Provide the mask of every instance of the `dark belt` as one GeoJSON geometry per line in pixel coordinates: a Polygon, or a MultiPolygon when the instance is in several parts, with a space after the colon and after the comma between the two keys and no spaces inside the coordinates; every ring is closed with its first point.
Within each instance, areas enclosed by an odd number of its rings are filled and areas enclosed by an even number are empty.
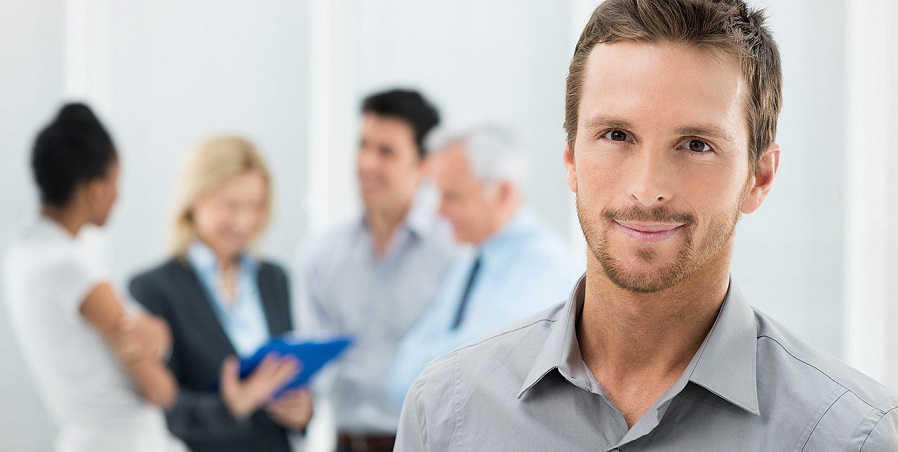
{"type": "Polygon", "coordinates": [[[354,452],[392,452],[395,444],[396,435],[361,435],[338,432],[337,437],[337,443],[340,450],[346,450],[354,452]]]}

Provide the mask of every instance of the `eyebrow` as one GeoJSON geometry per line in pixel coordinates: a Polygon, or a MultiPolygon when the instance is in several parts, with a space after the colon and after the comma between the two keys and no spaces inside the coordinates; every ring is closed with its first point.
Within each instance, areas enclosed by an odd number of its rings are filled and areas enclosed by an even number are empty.
{"type": "Polygon", "coordinates": [[[694,126],[688,126],[677,129],[675,133],[682,135],[689,135],[706,136],[719,139],[730,142],[733,140],[730,135],[720,128],[712,125],[696,125],[694,126]]]}
{"type": "Polygon", "coordinates": [[[594,116],[585,121],[585,129],[589,130],[593,130],[601,128],[615,128],[631,130],[634,128],[632,123],[623,119],[606,116],[594,116]]]}
{"type": "MultiPolygon", "coordinates": [[[[699,124],[681,127],[675,130],[675,133],[679,135],[688,135],[705,136],[726,141],[732,141],[732,137],[721,128],[708,124],[699,124]]],[[[619,118],[608,116],[600,116],[592,117],[586,120],[584,128],[590,131],[603,128],[609,128],[631,130],[635,128],[632,122],[619,118]]]]}

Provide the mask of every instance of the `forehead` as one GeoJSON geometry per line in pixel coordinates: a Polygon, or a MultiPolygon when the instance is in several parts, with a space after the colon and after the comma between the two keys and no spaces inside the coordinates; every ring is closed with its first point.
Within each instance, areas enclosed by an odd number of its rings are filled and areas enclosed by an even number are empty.
{"type": "Polygon", "coordinates": [[[462,144],[456,142],[448,145],[435,155],[433,161],[433,172],[437,183],[442,185],[461,184],[473,181],[473,175],[465,152],[462,144]]]}
{"type": "Polygon", "coordinates": [[[676,43],[646,43],[631,41],[616,41],[609,44],[601,43],[595,46],[588,57],[583,77],[579,117],[580,125],[588,124],[593,118],[611,117],[639,124],[654,125],[675,129],[708,124],[729,131],[733,138],[744,138],[747,143],[747,125],[743,105],[746,87],[738,59],[719,51],[676,43]]]}
{"type": "Polygon", "coordinates": [[[267,193],[267,185],[264,177],[258,170],[250,170],[234,176],[226,180],[214,193],[220,197],[237,198],[245,198],[264,197],[267,193]]]}

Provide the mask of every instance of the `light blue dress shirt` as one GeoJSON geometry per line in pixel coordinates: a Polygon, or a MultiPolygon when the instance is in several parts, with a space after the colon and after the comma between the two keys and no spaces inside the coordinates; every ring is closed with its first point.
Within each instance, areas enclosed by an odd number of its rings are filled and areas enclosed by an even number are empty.
{"type": "Polygon", "coordinates": [[[268,324],[263,309],[258,286],[258,262],[246,253],[239,258],[239,271],[234,302],[228,303],[218,289],[221,283],[221,274],[217,258],[211,249],[201,242],[195,242],[188,248],[187,258],[199,277],[201,284],[205,290],[221,325],[240,357],[248,357],[269,339],[268,324]]]}
{"type": "Polygon", "coordinates": [[[565,299],[584,270],[559,237],[530,211],[522,208],[504,228],[454,265],[443,280],[432,304],[413,329],[400,343],[391,374],[391,390],[394,403],[400,407],[411,384],[428,362],[509,322],[534,313],[565,299]],[[473,264],[480,255],[481,266],[472,287],[459,326],[452,328],[473,264]]]}
{"type": "Polygon", "coordinates": [[[431,301],[444,273],[457,255],[448,224],[438,219],[427,198],[419,197],[401,225],[394,232],[384,255],[377,255],[373,237],[363,215],[314,240],[303,252],[303,261],[295,277],[294,314],[301,334],[331,333],[352,335],[354,339],[352,346],[342,355],[331,377],[317,387],[332,405],[337,430],[353,434],[395,435],[401,408],[393,402],[390,394],[388,373],[395,356],[397,344],[412,327],[431,301]]]}

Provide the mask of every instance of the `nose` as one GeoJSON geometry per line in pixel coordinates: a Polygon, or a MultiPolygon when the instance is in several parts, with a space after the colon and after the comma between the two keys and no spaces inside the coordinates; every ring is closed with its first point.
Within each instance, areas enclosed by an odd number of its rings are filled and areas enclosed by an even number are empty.
{"type": "Polygon", "coordinates": [[[663,147],[648,145],[639,150],[631,159],[628,171],[631,175],[628,190],[628,194],[632,201],[644,207],[652,207],[668,202],[672,195],[672,181],[676,168],[669,155],[663,147]]]}

